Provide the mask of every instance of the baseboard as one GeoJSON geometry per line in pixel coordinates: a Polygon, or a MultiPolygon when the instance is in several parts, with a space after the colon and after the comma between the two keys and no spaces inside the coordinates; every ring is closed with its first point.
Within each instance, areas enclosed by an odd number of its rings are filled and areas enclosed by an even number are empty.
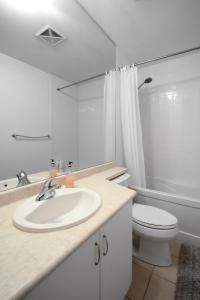
{"type": "Polygon", "coordinates": [[[182,241],[186,243],[194,245],[200,247],[200,236],[197,236],[183,231],[179,231],[178,236],[177,238],[182,241]]]}

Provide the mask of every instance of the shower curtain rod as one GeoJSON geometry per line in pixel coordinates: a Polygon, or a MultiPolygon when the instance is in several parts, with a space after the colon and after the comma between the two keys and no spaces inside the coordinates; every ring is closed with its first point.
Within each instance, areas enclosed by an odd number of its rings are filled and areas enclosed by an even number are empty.
{"type": "MultiPolygon", "coordinates": [[[[151,59],[142,61],[134,64],[134,66],[138,66],[153,62],[168,58],[183,54],[194,51],[199,50],[200,50],[200,46],[196,46],[198,47],[195,47],[180,51],[176,52],[166,55],[161,56],[156,58],[151,59]]],[[[106,73],[107,72],[103,73],[87,78],[77,82],[72,83],[68,85],[58,88],[57,87],[57,91],[59,91],[66,88],[79,84],[83,83],[87,81],[101,77],[105,75],[106,73]]],[[[131,63],[130,67],[132,65],[131,63]]]]}

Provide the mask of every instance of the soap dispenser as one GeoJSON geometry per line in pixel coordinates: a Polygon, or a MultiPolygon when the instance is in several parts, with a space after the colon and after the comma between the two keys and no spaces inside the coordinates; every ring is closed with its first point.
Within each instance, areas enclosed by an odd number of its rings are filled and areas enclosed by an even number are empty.
{"type": "Polygon", "coordinates": [[[65,180],[65,186],[69,188],[73,188],[74,186],[74,178],[72,174],[72,166],[73,162],[71,161],[69,161],[68,164],[67,175],[66,173],[65,180]]]}
{"type": "Polygon", "coordinates": [[[71,161],[69,161],[68,164],[69,173],[72,173],[73,172],[72,167],[73,162],[71,161]]]}
{"type": "Polygon", "coordinates": [[[49,178],[50,177],[56,177],[57,175],[57,173],[55,165],[55,160],[54,159],[50,159],[51,164],[50,162],[49,178]]]}

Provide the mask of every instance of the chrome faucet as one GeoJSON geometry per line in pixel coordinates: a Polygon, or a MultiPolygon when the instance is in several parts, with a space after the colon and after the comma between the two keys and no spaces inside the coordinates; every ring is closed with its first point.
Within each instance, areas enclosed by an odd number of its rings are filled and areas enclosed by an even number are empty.
{"type": "Polygon", "coordinates": [[[26,172],[22,170],[17,174],[16,175],[18,179],[18,182],[17,187],[20,187],[31,183],[27,176],[26,172]]]}
{"type": "Polygon", "coordinates": [[[38,195],[35,200],[37,201],[46,200],[52,198],[56,195],[56,189],[58,189],[62,186],[59,184],[52,184],[53,179],[48,179],[44,184],[41,191],[38,195]]]}

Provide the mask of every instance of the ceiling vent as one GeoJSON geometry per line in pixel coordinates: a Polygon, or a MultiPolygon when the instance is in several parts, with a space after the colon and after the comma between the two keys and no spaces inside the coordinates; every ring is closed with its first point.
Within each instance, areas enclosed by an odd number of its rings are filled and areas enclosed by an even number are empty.
{"type": "Polygon", "coordinates": [[[66,38],[55,30],[48,25],[36,34],[37,37],[43,40],[52,46],[54,46],[61,42],[65,40],[66,38]]]}

